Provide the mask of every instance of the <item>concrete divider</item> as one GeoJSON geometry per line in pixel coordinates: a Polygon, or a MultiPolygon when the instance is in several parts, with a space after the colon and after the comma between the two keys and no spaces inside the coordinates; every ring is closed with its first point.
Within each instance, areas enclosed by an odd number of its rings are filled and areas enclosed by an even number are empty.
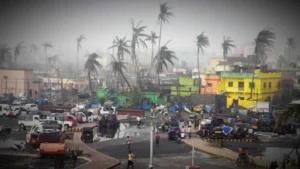
{"type": "MultiPolygon", "coordinates": [[[[236,161],[238,158],[238,153],[228,149],[224,148],[220,148],[214,147],[209,143],[203,140],[199,139],[183,139],[182,142],[190,146],[194,146],[192,145],[194,144],[195,149],[200,151],[211,155],[225,158],[232,161],[236,161]]],[[[251,157],[253,156],[249,156],[255,163],[256,166],[262,168],[268,168],[270,163],[271,162],[262,159],[256,158],[251,157]]]]}

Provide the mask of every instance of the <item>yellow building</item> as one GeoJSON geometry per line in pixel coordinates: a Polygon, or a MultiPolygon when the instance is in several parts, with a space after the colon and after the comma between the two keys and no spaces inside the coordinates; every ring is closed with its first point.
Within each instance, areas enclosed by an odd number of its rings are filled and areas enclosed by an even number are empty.
{"type": "Polygon", "coordinates": [[[252,86],[252,81],[253,73],[231,73],[223,72],[221,75],[221,81],[218,86],[218,94],[225,93],[227,97],[227,103],[226,107],[229,108],[233,105],[237,105],[243,107],[247,109],[255,107],[257,101],[260,102],[268,101],[270,99],[278,92],[279,83],[281,79],[281,72],[270,72],[264,73],[257,69],[254,76],[254,83],[252,86]],[[251,87],[252,89],[252,98],[251,95],[251,87]]]}

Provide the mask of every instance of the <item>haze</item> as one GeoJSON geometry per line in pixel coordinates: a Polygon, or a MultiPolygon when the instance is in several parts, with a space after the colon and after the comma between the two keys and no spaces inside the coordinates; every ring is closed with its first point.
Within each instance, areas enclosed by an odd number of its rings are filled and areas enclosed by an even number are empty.
{"type": "MultiPolygon", "coordinates": [[[[0,44],[8,44],[12,49],[19,43],[23,41],[26,46],[34,43],[41,48],[41,44],[49,40],[55,48],[49,49],[49,54],[58,54],[63,62],[76,62],[76,39],[79,35],[83,35],[87,38],[82,42],[82,49],[80,53],[81,62],[85,60],[84,55],[88,52],[90,53],[99,51],[103,54],[107,53],[109,48],[112,44],[113,39],[117,36],[122,37],[126,36],[130,41],[132,32],[129,20],[132,16],[136,22],[143,20],[142,24],[147,26],[147,33],[154,31],[158,34],[159,28],[156,22],[159,11],[159,4],[162,2],[168,2],[173,7],[172,11],[176,17],[170,19],[170,25],[166,24],[163,29],[162,44],[170,40],[168,47],[175,52],[180,61],[185,60],[192,66],[196,66],[195,62],[196,56],[196,36],[203,32],[208,36],[211,45],[203,51],[206,51],[200,64],[203,66],[207,63],[207,58],[212,57],[216,57],[222,53],[221,44],[223,36],[230,37],[234,40],[237,48],[232,51],[233,54],[242,54],[244,51],[244,47],[252,43],[258,32],[267,26],[273,28],[277,36],[273,50],[269,55],[269,61],[275,60],[284,50],[287,37],[293,36],[298,43],[300,39],[299,29],[300,30],[299,18],[300,8],[300,3],[293,0],[285,1],[219,0],[185,0],[187,1],[171,0],[158,1],[154,0],[109,0],[105,1],[97,0],[86,0],[82,1],[78,0],[44,0],[43,1],[23,0],[18,1],[0,1],[0,44]]],[[[141,48],[137,51],[143,52],[143,55],[150,57],[151,47],[147,50],[141,48]]],[[[299,47],[292,52],[299,55],[299,47]]],[[[44,55],[41,49],[40,55],[44,55]]]]}

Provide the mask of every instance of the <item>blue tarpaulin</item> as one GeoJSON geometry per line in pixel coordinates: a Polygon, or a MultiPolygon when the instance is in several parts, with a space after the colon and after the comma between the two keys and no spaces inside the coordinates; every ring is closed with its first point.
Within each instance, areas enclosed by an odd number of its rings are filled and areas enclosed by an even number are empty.
{"type": "Polygon", "coordinates": [[[93,104],[92,103],[91,108],[98,108],[99,105],[97,104],[93,104]]]}
{"type": "Polygon", "coordinates": [[[224,125],[222,128],[222,132],[226,135],[230,134],[233,129],[232,127],[226,126],[224,125]]]}

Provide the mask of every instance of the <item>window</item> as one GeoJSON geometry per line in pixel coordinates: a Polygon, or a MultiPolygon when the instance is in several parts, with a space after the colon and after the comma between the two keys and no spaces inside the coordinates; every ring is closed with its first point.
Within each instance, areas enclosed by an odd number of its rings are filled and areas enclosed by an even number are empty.
{"type": "Polygon", "coordinates": [[[208,87],[212,87],[212,83],[208,83],[207,85],[208,87]]]}
{"type": "Polygon", "coordinates": [[[264,82],[264,88],[266,88],[266,82],[264,82]]]}
{"type": "Polygon", "coordinates": [[[250,82],[249,83],[249,88],[253,88],[251,89],[255,88],[255,83],[253,82],[254,83],[250,82]]]}
{"type": "Polygon", "coordinates": [[[228,82],[228,87],[233,87],[233,82],[228,82]]]}
{"type": "Polygon", "coordinates": [[[271,82],[269,82],[269,88],[271,88],[271,82]]]}

